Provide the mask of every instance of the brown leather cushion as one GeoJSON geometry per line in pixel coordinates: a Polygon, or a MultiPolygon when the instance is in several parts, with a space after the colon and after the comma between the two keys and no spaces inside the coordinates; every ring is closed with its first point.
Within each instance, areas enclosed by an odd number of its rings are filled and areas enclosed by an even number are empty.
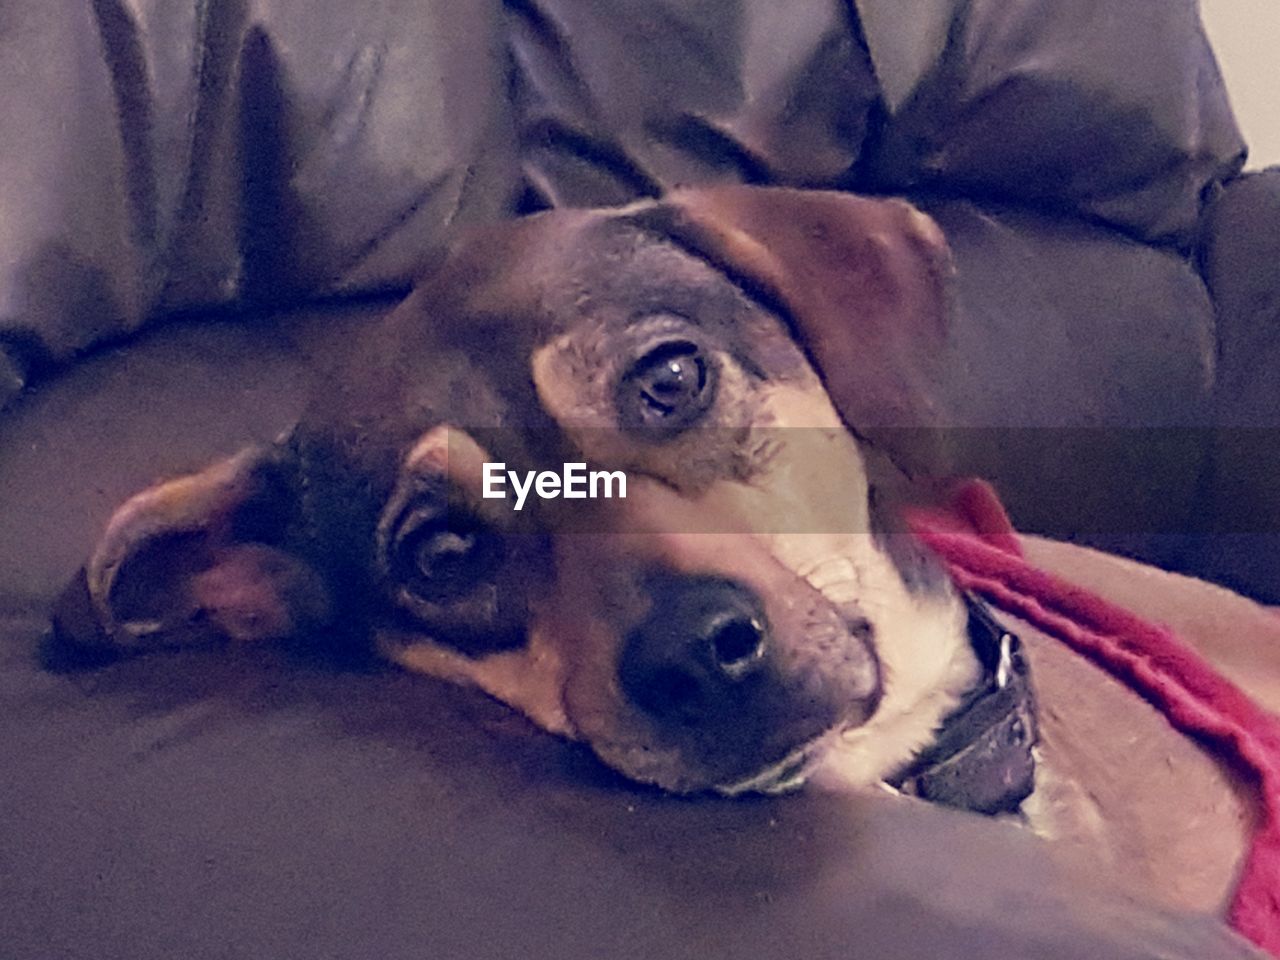
{"type": "Polygon", "coordinates": [[[1274,168],[1233,181],[1206,209],[1200,253],[1206,280],[1216,305],[1219,344],[1215,419],[1217,426],[1212,439],[1212,468],[1204,483],[1202,528],[1210,534],[1197,543],[1197,554],[1189,560],[1189,569],[1280,604],[1280,411],[1280,223],[1280,168],[1274,168]]]}

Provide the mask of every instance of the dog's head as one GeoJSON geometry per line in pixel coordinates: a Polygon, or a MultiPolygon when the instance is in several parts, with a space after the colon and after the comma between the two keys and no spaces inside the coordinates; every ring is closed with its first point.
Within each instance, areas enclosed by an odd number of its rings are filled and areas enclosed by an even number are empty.
{"type": "Polygon", "coordinates": [[[930,360],[944,338],[946,247],[933,222],[902,202],[778,190],[725,187],[617,210],[551,212],[474,234],[444,255],[406,302],[352,346],[350,361],[286,439],[142,492],[118,510],[87,567],[81,589],[95,637],[118,649],[136,649],[217,638],[242,643],[296,635],[370,638],[385,655],[411,668],[478,686],[550,730],[583,740],[608,764],[628,776],[673,790],[776,790],[799,781],[834,737],[890,710],[888,693],[929,654],[910,644],[921,611],[945,593],[923,559],[877,529],[868,450],[883,449],[902,467],[920,469],[921,450],[876,440],[882,432],[929,422],[930,360]],[[515,501],[529,471],[563,472],[579,462],[581,497],[560,496],[549,478],[515,501]]]}

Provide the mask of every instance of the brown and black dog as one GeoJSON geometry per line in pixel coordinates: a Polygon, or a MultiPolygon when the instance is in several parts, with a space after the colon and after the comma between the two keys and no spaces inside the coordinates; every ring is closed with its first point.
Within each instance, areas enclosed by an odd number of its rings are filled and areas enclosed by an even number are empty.
{"type": "Polygon", "coordinates": [[[1243,853],[1248,813],[1227,775],[1141,701],[1022,625],[996,625],[893,520],[891,478],[928,473],[936,461],[933,397],[947,338],[948,247],[933,221],[904,202],[825,193],[738,187],[689,192],[616,210],[550,212],[475,233],[438,258],[415,293],[367,334],[288,437],[140,493],[118,510],[86,567],[81,587],[93,627],[78,626],[79,640],[125,651],[211,641],[250,643],[294,636],[354,638],[404,667],[480,688],[547,730],[586,743],[604,763],[632,779],[675,792],[782,792],[810,780],[861,787],[908,782],[931,755],[945,801],[948,776],[986,754],[1002,788],[967,805],[989,812],[1017,809],[1039,832],[1068,840],[1153,895],[1184,906],[1221,907],[1243,853]],[[569,462],[626,479],[625,496],[564,498],[550,481],[521,504],[489,496],[497,463],[502,477],[561,472],[569,462]],[[1003,702],[946,753],[934,756],[960,716],[1003,702]],[[1031,710],[1024,656],[1031,661],[1041,706],[1031,710]]]}

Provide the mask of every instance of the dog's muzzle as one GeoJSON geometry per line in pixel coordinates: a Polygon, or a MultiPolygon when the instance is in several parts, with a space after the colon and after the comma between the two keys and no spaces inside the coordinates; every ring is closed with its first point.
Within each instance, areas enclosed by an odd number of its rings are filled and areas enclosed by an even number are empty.
{"type": "Polygon", "coordinates": [[[832,608],[817,609],[809,616],[804,636],[785,636],[774,630],[758,597],[742,584],[715,576],[659,576],[649,583],[650,613],[626,636],[618,665],[618,683],[629,704],[645,718],[659,740],[715,774],[709,785],[719,789],[746,782],[750,789],[769,793],[799,783],[815,745],[833,730],[869,717],[879,696],[878,676],[866,637],[856,635],[832,608]]]}

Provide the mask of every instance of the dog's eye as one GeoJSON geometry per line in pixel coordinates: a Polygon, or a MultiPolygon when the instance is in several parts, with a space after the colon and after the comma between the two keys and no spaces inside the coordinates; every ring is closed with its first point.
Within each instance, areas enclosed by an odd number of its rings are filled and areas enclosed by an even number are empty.
{"type": "Polygon", "coordinates": [[[656,429],[666,436],[688,427],[706,412],[714,399],[716,384],[716,369],[702,348],[689,340],[679,339],[665,342],[645,352],[624,374],[619,384],[617,401],[621,422],[626,427],[643,430],[656,429]]]}
{"type": "Polygon", "coordinates": [[[503,539],[470,517],[455,510],[413,519],[402,527],[395,544],[395,574],[398,581],[407,585],[422,599],[438,603],[470,594],[480,583],[490,582],[503,557],[503,539]]]}

